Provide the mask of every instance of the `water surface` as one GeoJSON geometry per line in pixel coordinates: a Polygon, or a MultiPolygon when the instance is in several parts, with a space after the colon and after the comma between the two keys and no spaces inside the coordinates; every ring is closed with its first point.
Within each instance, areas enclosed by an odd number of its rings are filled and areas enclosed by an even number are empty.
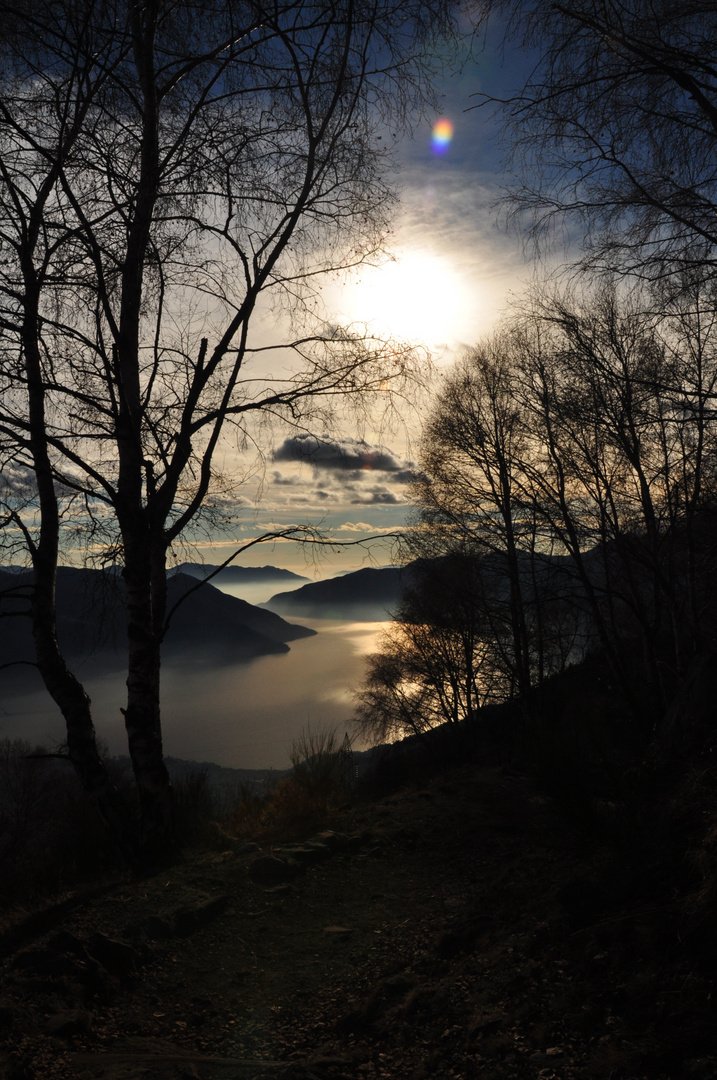
{"type": "MultiPolygon", "coordinates": [[[[285,768],[292,741],[307,725],[336,724],[342,737],[353,712],[352,689],[362,678],[365,655],[372,650],[383,624],[301,619],[301,623],[319,631],[316,636],[291,642],[289,654],[264,656],[241,664],[217,667],[197,664],[163,669],[162,710],[165,754],[190,760],[209,761],[236,768],[285,768]]],[[[62,717],[43,689],[5,692],[0,684],[0,737],[21,738],[46,745],[58,745],[64,741],[62,717]]],[[[97,731],[113,754],[127,753],[121,708],[124,704],[126,672],[120,670],[96,676],[87,673],[86,686],[91,696],[97,731]]]]}

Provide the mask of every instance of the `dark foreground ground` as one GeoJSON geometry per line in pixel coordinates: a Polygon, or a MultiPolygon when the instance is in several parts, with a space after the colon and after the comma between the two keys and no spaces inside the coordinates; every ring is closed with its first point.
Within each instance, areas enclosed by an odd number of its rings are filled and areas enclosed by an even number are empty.
{"type": "Polygon", "coordinates": [[[0,995],[0,1076],[5,1080],[181,1080],[478,1080],[558,1078],[707,1080],[717,1075],[717,1019],[710,965],[682,935],[683,902],[640,885],[640,867],[605,855],[598,843],[589,843],[524,779],[495,769],[468,769],[369,805],[345,811],[319,843],[298,846],[287,863],[266,861],[267,851],[245,851],[225,840],[226,850],[198,853],[160,875],[138,882],[120,882],[46,910],[41,919],[18,915],[4,935],[0,995]]]}

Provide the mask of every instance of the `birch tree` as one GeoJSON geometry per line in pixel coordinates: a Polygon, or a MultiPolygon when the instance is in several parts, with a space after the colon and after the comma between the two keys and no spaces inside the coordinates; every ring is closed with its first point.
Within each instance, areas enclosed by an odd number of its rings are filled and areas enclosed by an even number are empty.
{"type": "Polygon", "coordinates": [[[652,280],[696,266],[716,266],[717,156],[717,9],[713,3],[695,0],[674,4],[666,0],[577,0],[568,4],[553,0],[484,0],[478,7],[482,16],[498,18],[511,48],[531,50],[524,83],[502,101],[481,93],[479,102],[497,105],[515,181],[509,201],[519,220],[541,243],[548,237],[578,241],[589,264],[600,269],[627,270],[652,280]]]}
{"type": "Polygon", "coordinates": [[[322,401],[388,389],[405,377],[410,357],[404,350],[308,320],[321,278],[380,252],[394,204],[390,139],[429,95],[430,56],[453,33],[447,4],[366,0],[287,2],[71,0],[60,5],[41,1],[28,5],[0,4],[0,437],[16,472],[34,479],[31,506],[6,499],[5,522],[24,538],[33,568],[32,619],[39,671],[66,720],[68,753],[85,786],[119,834],[129,835],[97,751],[90,701],[57,646],[54,590],[63,526],[69,521],[123,568],[127,619],[127,698],[124,712],[129,749],[140,795],[143,849],[158,848],[171,830],[171,791],[163,760],[160,715],[160,655],[166,623],[166,554],[210,503],[217,482],[217,452],[244,439],[252,416],[286,417],[296,424],[322,401]],[[267,308],[267,301],[300,314],[293,337],[259,342],[250,330],[267,308]]]}

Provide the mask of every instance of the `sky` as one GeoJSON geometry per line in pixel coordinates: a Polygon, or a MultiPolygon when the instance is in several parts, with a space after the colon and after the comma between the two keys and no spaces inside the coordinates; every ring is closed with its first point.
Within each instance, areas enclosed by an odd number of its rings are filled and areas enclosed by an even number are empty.
{"type": "MultiPolygon", "coordinates": [[[[497,48],[479,54],[440,85],[440,109],[420,123],[400,145],[401,208],[394,227],[390,257],[381,267],[365,267],[350,277],[328,283],[321,291],[327,319],[340,325],[361,321],[371,330],[428,347],[440,382],[440,373],[495,325],[511,294],[518,294],[530,275],[518,238],[499,228],[497,203],[505,180],[491,111],[476,107],[476,94],[487,88],[498,94],[519,76],[520,56],[505,66],[497,48]],[[437,124],[439,138],[438,145],[432,135],[437,124]]],[[[201,537],[190,555],[209,563],[221,562],[251,537],[295,524],[313,525],[343,544],[393,534],[402,528],[411,505],[408,487],[415,460],[422,416],[430,403],[431,391],[415,401],[398,402],[398,409],[361,426],[342,416],[335,430],[276,431],[245,459],[239,520],[222,539],[201,537]]],[[[370,562],[383,566],[395,557],[391,542],[376,541],[363,546],[310,548],[286,542],[258,545],[236,559],[244,565],[279,565],[313,577],[348,571],[370,562]]]]}

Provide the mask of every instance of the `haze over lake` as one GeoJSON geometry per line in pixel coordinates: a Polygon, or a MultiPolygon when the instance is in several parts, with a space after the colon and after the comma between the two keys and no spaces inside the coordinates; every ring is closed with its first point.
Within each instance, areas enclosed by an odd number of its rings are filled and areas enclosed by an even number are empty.
{"type": "MultiPolygon", "coordinates": [[[[240,768],[286,768],[291,742],[307,724],[336,724],[342,735],[353,712],[351,689],[362,679],[365,655],[372,651],[382,624],[300,619],[295,621],[319,631],[317,635],[292,642],[289,653],[263,656],[238,664],[210,667],[203,663],[164,667],[162,710],[165,753],[172,756],[240,768]]],[[[46,745],[57,745],[65,741],[62,717],[43,688],[29,692],[3,694],[0,710],[0,737],[21,738],[46,745]]],[[[113,754],[126,754],[126,740],[120,708],[125,702],[124,670],[87,677],[86,685],[92,699],[97,732],[113,754]]],[[[265,601],[276,589],[259,586],[224,586],[221,590],[255,603],[265,601]]]]}

